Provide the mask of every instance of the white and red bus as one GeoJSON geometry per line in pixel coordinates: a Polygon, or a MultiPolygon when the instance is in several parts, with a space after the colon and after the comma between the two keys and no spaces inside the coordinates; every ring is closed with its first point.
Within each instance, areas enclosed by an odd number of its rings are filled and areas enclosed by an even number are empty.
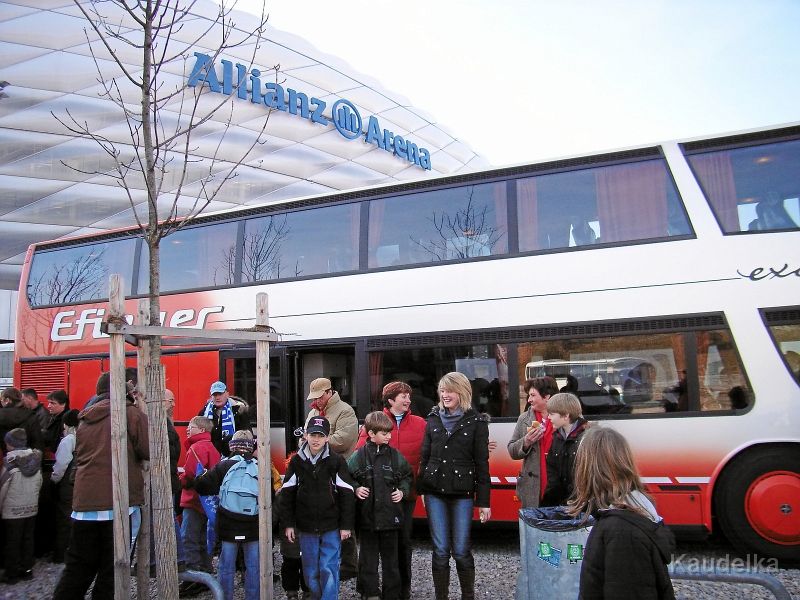
{"type": "MultiPolygon", "coordinates": [[[[682,142],[332,194],[199,218],[161,243],[162,304],[164,325],[224,329],[253,325],[255,293],[269,292],[270,323],[283,337],[271,350],[272,446],[277,465],[295,443],[293,432],[307,412],[306,391],[311,380],[325,375],[361,418],[380,404],[380,390],[387,381],[402,380],[413,386],[413,410],[424,415],[435,400],[437,380],[446,372],[459,369],[473,381],[475,407],[491,416],[491,436],[499,445],[491,454],[493,517],[516,521],[518,504],[514,489],[520,466],[505,449],[524,402],[525,377],[549,374],[580,395],[587,416],[619,430],[629,439],[646,482],[668,524],[687,532],[708,533],[719,526],[740,548],[767,556],[796,557],[800,544],[800,125],[776,129],[682,142]]],[[[14,382],[44,393],[63,387],[78,408],[91,396],[97,376],[108,367],[108,341],[101,333],[109,273],[123,275],[130,314],[147,287],[147,248],[133,229],[34,245],[27,252],[20,291],[14,382]]],[[[255,351],[250,344],[165,345],[166,384],[177,394],[176,421],[184,424],[208,398],[209,383],[220,378],[245,401],[255,398],[255,351]]]]}

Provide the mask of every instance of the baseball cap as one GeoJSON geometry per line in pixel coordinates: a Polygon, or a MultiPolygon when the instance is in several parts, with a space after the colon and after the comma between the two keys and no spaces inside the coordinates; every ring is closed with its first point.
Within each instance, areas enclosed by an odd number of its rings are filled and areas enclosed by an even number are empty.
{"type": "Polygon", "coordinates": [[[321,433],[325,436],[328,436],[330,432],[330,425],[327,419],[323,417],[312,417],[309,421],[307,425],[305,430],[306,434],[317,433],[321,433]]]}
{"type": "Polygon", "coordinates": [[[223,393],[227,391],[227,388],[224,382],[216,381],[211,385],[210,392],[212,395],[218,393],[223,393]]]}
{"type": "Polygon", "coordinates": [[[322,396],[327,390],[333,388],[330,380],[326,378],[317,378],[312,381],[310,385],[310,389],[309,394],[307,400],[314,400],[322,396]]]}

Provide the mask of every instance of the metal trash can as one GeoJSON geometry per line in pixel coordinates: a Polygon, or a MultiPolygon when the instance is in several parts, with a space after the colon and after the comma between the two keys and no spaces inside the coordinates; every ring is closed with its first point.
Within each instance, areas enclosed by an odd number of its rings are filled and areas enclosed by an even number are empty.
{"type": "Polygon", "coordinates": [[[555,507],[519,509],[519,517],[521,562],[515,596],[516,600],[551,600],[555,598],[578,599],[581,564],[585,544],[594,521],[591,516],[585,524],[582,515],[576,518],[567,514],[564,506],[555,507]]]}

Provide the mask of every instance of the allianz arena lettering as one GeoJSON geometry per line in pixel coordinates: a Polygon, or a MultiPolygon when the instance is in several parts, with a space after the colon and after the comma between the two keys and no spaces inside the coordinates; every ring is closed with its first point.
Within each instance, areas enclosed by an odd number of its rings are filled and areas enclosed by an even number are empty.
{"type": "Polygon", "coordinates": [[[220,78],[210,55],[195,51],[196,61],[187,83],[190,87],[206,84],[211,92],[231,95],[235,93],[238,98],[286,112],[325,126],[332,123],[343,137],[351,141],[362,136],[365,141],[427,170],[431,170],[430,151],[380,126],[377,116],[371,115],[367,121],[366,132],[362,131],[363,122],[358,110],[352,103],[344,99],[337,100],[331,108],[331,119],[323,115],[328,103],[315,97],[309,98],[306,94],[273,82],[262,82],[260,69],[252,68],[248,74],[247,66],[222,59],[222,74],[220,78]],[[248,91],[248,78],[250,82],[248,91]]]}

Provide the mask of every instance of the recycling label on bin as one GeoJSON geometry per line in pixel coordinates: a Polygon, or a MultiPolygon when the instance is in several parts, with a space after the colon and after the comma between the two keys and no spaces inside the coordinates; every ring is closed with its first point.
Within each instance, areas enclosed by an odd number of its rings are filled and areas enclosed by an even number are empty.
{"type": "Polygon", "coordinates": [[[567,544],[567,558],[571,564],[575,564],[579,561],[583,559],[583,545],[579,544],[567,544]]]}
{"type": "Polygon", "coordinates": [[[548,543],[543,541],[539,543],[537,551],[537,557],[542,560],[555,567],[559,566],[562,549],[555,548],[548,543]]]}

